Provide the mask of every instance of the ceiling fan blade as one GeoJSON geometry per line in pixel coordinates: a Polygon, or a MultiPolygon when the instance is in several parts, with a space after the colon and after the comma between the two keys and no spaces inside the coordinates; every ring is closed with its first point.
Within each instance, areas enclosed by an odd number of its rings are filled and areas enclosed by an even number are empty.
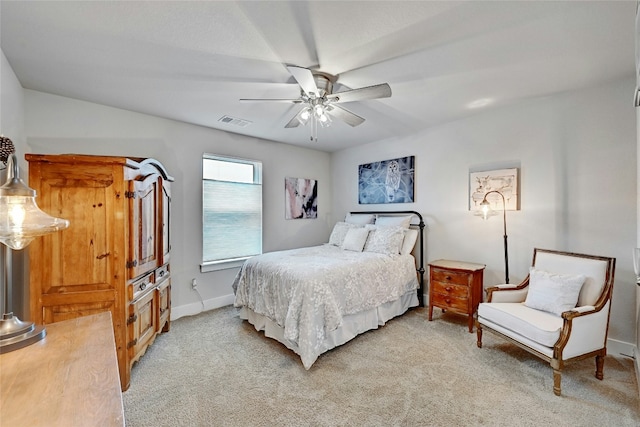
{"type": "Polygon", "coordinates": [[[287,66],[287,68],[294,78],[298,83],[302,89],[309,97],[314,98],[318,96],[318,89],[314,78],[312,72],[308,69],[300,67],[294,66],[287,66]]]}
{"type": "Polygon", "coordinates": [[[298,98],[299,99],[240,99],[240,102],[272,102],[289,103],[293,103],[295,104],[303,102],[302,100],[298,98]]]}
{"type": "Polygon", "coordinates": [[[341,120],[353,127],[357,126],[363,123],[365,119],[343,108],[336,105],[332,105],[330,110],[327,110],[327,114],[333,117],[341,120]]]}
{"type": "Polygon", "coordinates": [[[327,95],[327,99],[331,100],[332,103],[340,103],[357,101],[371,99],[385,98],[390,97],[392,93],[390,86],[386,83],[360,88],[327,95]]]}

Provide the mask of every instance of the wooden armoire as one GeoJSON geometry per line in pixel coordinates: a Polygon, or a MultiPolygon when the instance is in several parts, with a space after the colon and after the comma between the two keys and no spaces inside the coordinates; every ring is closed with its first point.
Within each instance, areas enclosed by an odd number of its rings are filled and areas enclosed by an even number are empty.
{"type": "Polygon", "coordinates": [[[25,158],[29,163],[29,186],[36,190],[38,206],[48,214],[71,221],[68,229],[36,239],[30,246],[30,298],[31,320],[41,325],[105,311],[111,311],[117,351],[121,386],[123,391],[129,387],[131,366],[143,355],[158,333],[170,329],[171,285],[169,262],[171,244],[170,237],[171,194],[170,183],[174,180],[157,160],[137,158],[67,154],[63,155],[26,154],[25,158]]]}

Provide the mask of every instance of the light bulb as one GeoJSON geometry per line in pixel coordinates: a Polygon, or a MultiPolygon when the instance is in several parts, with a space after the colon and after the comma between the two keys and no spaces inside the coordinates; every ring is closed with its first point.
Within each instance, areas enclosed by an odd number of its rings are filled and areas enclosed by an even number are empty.
{"type": "Polygon", "coordinates": [[[328,121],[328,117],[323,113],[324,114],[320,115],[319,120],[323,123],[327,122],[328,121]]]}
{"type": "Polygon", "coordinates": [[[321,115],[324,115],[324,110],[322,106],[323,105],[316,105],[314,108],[315,115],[319,118],[323,116],[321,115]]]}
{"type": "Polygon", "coordinates": [[[481,208],[482,216],[484,220],[488,219],[490,210],[491,210],[488,202],[486,200],[481,203],[481,208]]]}
{"type": "Polygon", "coordinates": [[[22,228],[24,220],[26,214],[23,206],[19,204],[13,204],[9,209],[9,214],[8,212],[10,228],[16,232],[20,232],[22,228]]]}
{"type": "Polygon", "coordinates": [[[310,116],[310,110],[308,109],[306,109],[301,113],[300,118],[303,120],[308,120],[310,116]]]}

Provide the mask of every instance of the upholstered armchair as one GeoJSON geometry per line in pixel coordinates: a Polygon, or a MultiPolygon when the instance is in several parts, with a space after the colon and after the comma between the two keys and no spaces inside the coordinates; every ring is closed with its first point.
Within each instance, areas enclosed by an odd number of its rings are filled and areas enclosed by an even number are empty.
{"type": "Polygon", "coordinates": [[[553,390],[556,395],[561,395],[561,372],[566,362],[595,357],[596,367],[595,376],[602,381],[615,268],[615,258],[588,255],[540,249],[534,249],[533,260],[529,275],[518,285],[499,285],[487,289],[487,302],[480,303],[476,322],[478,347],[482,348],[482,334],[484,330],[490,331],[550,363],[553,370],[554,385],[553,390]]]}

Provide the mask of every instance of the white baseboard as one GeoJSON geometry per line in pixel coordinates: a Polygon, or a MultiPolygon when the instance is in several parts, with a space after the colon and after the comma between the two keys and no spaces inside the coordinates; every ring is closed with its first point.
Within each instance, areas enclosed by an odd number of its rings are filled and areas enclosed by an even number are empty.
{"type": "Polygon", "coordinates": [[[234,294],[230,294],[221,297],[209,299],[202,302],[188,304],[171,308],[171,321],[178,319],[185,316],[189,316],[198,314],[202,312],[234,304],[234,294]]]}
{"type": "Polygon", "coordinates": [[[633,358],[635,358],[635,346],[631,343],[616,340],[609,338],[607,340],[607,354],[618,356],[623,356],[633,358]]]}

